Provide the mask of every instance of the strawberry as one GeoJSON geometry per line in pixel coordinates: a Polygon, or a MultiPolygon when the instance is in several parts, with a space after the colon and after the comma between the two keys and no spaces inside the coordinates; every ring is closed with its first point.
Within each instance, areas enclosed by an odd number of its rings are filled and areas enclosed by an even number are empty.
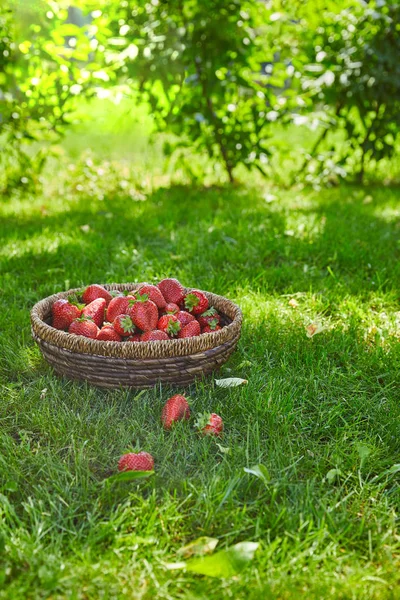
{"type": "Polygon", "coordinates": [[[185,295],[185,291],[183,287],[179,281],[175,279],[168,279],[168,278],[161,281],[158,285],[158,287],[163,295],[167,303],[173,303],[178,304],[183,301],[185,295]]]}
{"type": "Polygon", "coordinates": [[[129,336],[135,332],[135,326],[131,318],[128,314],[119,314],[113,322],[113,326],[116,332],[122,337],[129,336]]]}
{"type": "Polygon", "coordinates": [[[220,325],[218,325],[215,321],[215,324],[211,323],[202,328],[201,333],[211,333],[222,329],[220,325]]]}
{"type": "Polygon", "coordinates": [[[126,342],[141,342],[141,334],[137,333],[139,334],[135,334],[126,338],[125,339],[126,342]]]}
{"type": "Polygon", "coordinates": [[[144,284],[138,291],[139,295],[146,294],[151,301],[154,302],[159,309],[164,309],[166,305],[166,302],[160,290],[157,286],[148,284],[144,284]]]}
{"type": "Polygon", "coordinates": [[[199,323],[195,320],[193,321],[189,323],[179,331],[178,338],[184,338],[193,337],[201,334],[201,329],[199,323]]]}
{"type": "Polygon", "coordinates": [[[171,314],[162,316],[158,321],[157,328],[161,331],[166,332],[168,335],[173,336],[177,335],[180,330],[181,326],[176,316],[171,314]]]}
{"type": "Polygon", "coordinates": [[[112,296],[103,286],[96,284],[92,284],[87,287],[84,291],[82,295],[82,299],[85,304],[89,304],[93,301],[99,298],[102,298],[106,300],[106,304],[108,305],[112,298],[112,296]]]}
{"type": "Polygon", "coordinates": [[[174,395],[173,397],[169,398],[163,408],[162,413],[162,421],[165,429],[170,429],[175,422],[182,420],[188,420],[190,417],[190,409],[188,403],[186,399],[183,395],[174,395]]]}
{"type": "Polygon", "coordinates": [[[179,311],[176,315],[176,317],[180,323],[182,328],[190,322],[196,319],[195,318],[195,317],[189,313],[185,311],[179,311]]]}
{"type": "Polygon", "coordinates": [[[59,329],[64,329],[66,330],[75,319],[81,316],[83,305],[76,305],[68,300],[62,299],[58,299],[52,306],[52,324],[54,328],[59,329]]]}
{"type": "Polygon", "coordinates": [[[205,312],[209,308],[209,303],[207,298],[204,293],[198,290],[193,290],[185,296],[185,308],[190,312],[195,315],[199,315],[205,312]]]}
{"type": "Polygon", "coordinates": [[[118,471],[152,471],[154,468],[154,459],[149,453],[145,452],[140,452],[138,453],[131,453],[125,454],[119,459],[118,466],[118,471]]]}
{"type": "Polygon", "coordinates": [[[115,341],[120,342],[122,341],[122,337],[116,332],[112,324],[106,324],[108,325],[104,325],[97,335],[97,339],[103,341],[115,341]]]}
{"type": "Polygon", "coordinates": [[[148,331],[142,334],[140,338],[140,341],[144,342],[145,341],[151,341],[166,340],[170,339],[167,333],[163,331],[157,330],[153,330],[155,331],[148,331]]]}
{"type": "Polygon", "coordinates": [[[93,301],[83,308],[82,312],[82,316],[90,318],[95,322],[98,327],[101,327],[103,323],[106,306],[106,300],[103,298],[98,298],[93,301]]]}
{"type": "Polygon", "coordinates": [[[135,297],[133,295],[129,295],[125,296],[121,295],[122,296],[115,297],[111,300],[107,308],[106,317],[108,322],[113,322],[118,315],[122,314],[126,314],[127,311],[130,305],[130,302],[135,300],[135,297]]]}
{"type": "Polygon", "coordinates": [[[176,314],[181,311],[178,305],[174,303],[169,303],[165,306],[164,311],[167,314],[176,314]]]}
{"type": "Polygon", "coordinates": [[[98,327],[94,322],[94,321],[83,316],[74,320],[69,327],[68,331],[69,333],[95,339],[100,331],[98,327]]]}
{"type": "Polygon", "coordinates": [[[199,323],[202,328],[205,327],[211,323],[215,321],[216,323],[214,324],[220,324],[220,316],[214,307],[210,307],[207,311],[203,312],[200,316],[196,317],[199,323]]]}
{"type": "Polygon", "coordinates": [[[151,331],[157,329],[158,315],[158,310],[156,304],[150,300],[147,300],[147,296],[143,295],[128,309],[127,313],[131,318],[134,324],[143,331],[151,331]]]}
{"type": "Polygon", "coordinates": [[[223,421],[221,417],[214,413],[209,414],[199,415],[196,425],[203,435],[208,435],[219,436],[222,432],[224,428],[223,421]]]}

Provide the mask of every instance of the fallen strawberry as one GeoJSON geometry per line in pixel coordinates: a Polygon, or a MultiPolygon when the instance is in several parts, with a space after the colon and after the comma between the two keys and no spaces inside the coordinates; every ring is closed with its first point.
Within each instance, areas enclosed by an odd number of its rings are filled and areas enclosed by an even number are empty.
{"type": "Polygon", "coordinates": [[[169,338],[168,334],[166,332],[159,330],[156,330],[152,331],[148,331],[144,333],[140,336],[140,341],[144,342],[149,341],[168,340],[169,338]]]}
{"type": "Polygon", "coordinates": [[[180,323],[175,315],[169,314],[163,316],[158,320],[157,327],[160,330],[173,337],[179,333],[181,327],[180,323]]]}
{"type": "Polygon", "coordinates": [[[76,305],[64,299],[58,299],[52,306],[52,326],[57,329],[63,330],[67,330],[70,325],[75,319],[80,317],[82,312],[83,305],[76,305]]]}
{"type": "Polygon", "coordinates": [[[199,323],[195,320],[194,320],[181,329],[178,334],[178,338],[185,338],[192,337],[200,335],[201,331],[201,329],[199,323]]]}
{"type": "Polygon", "coordinates": [[[190,410],[189,405],[186,399],[183,395],[174,395],[173,397],[169,398],[163,408],[162,413],[162,421],[165,429],[170,429],[175,422],[182,420],[188,420],[190,417],[190,410]]]}
{"type": "Polygon", "coordinates": [[[119,335],[123,337],[132,335],[135,331],[135,326],[131,318],[128,314],[119,314],[113,322],[113,326],[115,330],[119,335]]]}
{"type": "Polygon", "coordinates": [[[104,319],[105,312],[107,301],[103,298],[98,298],[93,301],[83,308],[82,312],[82,316],[90,318],[95,322],[98,327],[102,326],[104,319]]]}
{"type": "Polygon", "coordinates": [[[112,323],[118,315],[122,314],[126,314],[131,302],[135,301],[135,297],[132,295],[122,296],[122,295],[112,299],[109,304],[107,308],[106,317],[108,321],[112,323]]]}
{"type": "Polygon", "coordinates": [[[107,305],[108,305],[112,298],[112,296],[103,286],[96,284],[92,284],[87,287],[84,291],[82,295],[83,303],[88,304],[95,300],[99,298],[105,298],[107,305]]]}
{"type": "Polygon", "coordinates": [[[71,334],[82,336],[95,339],[100,331],[98,327],[94,322],[94,321],[85,317],[79,317],[73,321],[69,327],[68,332],[71,334]]]}
{"type": "Polygon", "coordinates": [[[157,329],[158,315],[158,309],[155,303],[147,299],[147,294],[139,297],[138,300],[128,309],[127,313],[131,318],[134,324],[142,331],[152,331],[157,329]]]}
{"type": "Polygon", "coordinates": [[[214,323],[220,325],[220,316],[216,310],[215,308],[211,307],[210,308],[199,316],[198,315],[197,319],[199,323],[202,328],[205,327],[210,324],[216,322],[214,323]]]}
{"type": "Polygon", "coordinates": [[[162,293],[164,298],[167,303],[173,303],[178,304],[183,301],[185,295],[185,291],[182,285],[177,279],[168,278],[161,281],[158,285],[158,287],[162,293]]]}
{"type": "Polygon", "coordinates": [[[215,413],[207,414],[200,415],[196,424],[195,424],[200,431],[203,435],[207,435],[220,436],[224,428],[223,421],[221,417],[215,413]]]}
{"type": "Polygon", "coordinates": [[[165,307],[163,312],[167,314],[176,314],[181,311],[178,305],[174,303],[168,303],[165,307]]]}
{"type": "Polygon", "coordinates": [[[140,452],[138,453],[129,453],[124,455],[119,459],[118,466],[118,471],[152,471],[154,468],[154,460],[150,453],[144,452],[140,452]]]}
{"type": "Polygon", "coordinates": [[[122,341],[122,336],[119,335],[111,324],[106,324],[108,325],[104,325],[97,335],[97,339],[103,341],[115,341],[119,342],[122,341]]]}
{"type": "Polygon", "coordinates": [[[187,294],[184,299],[185,305],[186,310],[190,312],[195,315],[199,315],[205,312],[209,308],[209,303],[207,298],[204,293],[198,290],[193,290],[187,294]]]}
{"type": "Polygon", "coordinates": [[[195,320],[195,317],[191,314],[186,311],[180,311],[175,315],[181,325],[181,328],[185,327],[187,324],[195,320]]]}
{"type": "Polygon", "coordinates": [[[165,299],[162,293],[158,287],[154,285],[149,284],[145,284],[138,290],[138,294],[141,295],[146,294],[151,301],[155,303],[158,309],[164,309],[166,305],[165,299]]]}

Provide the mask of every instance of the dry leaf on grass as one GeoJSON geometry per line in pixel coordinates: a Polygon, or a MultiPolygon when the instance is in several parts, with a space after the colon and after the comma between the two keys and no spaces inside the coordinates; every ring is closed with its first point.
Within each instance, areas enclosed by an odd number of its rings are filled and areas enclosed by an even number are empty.
{"type": "Polygon", "coordinates": [[[326,329],[321,323],[316,323],[314,322],[307,326],[306,327],[306,334],[308,338],[312,338],[316,334],[320,333],[326,329]]]}
{"type": "Polygon", "coordinates": [[[297,308],[299,305],[299,303],[293,298],[289,300],[288,304],[293,308],[297,308]]]}
{"type": "Polygon", "coordinates": [[[236,387],[248,383],[248,380],[240,378],[232,377],[233,378],[216,379],[215,382],[218,387],[227,388],[232,387],[236,387]]]}

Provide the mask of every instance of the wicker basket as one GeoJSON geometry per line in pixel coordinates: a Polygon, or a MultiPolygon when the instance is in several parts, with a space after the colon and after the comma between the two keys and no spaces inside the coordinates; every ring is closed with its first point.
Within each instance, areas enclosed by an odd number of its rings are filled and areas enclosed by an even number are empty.
{"type": "MultiPolygon", "coordinates": [[[[220,312],[224,326],[221,330],[191,338],[135,343],[124,343],[108,341],[99,341],[67,333],[51,327],[51,306],[57,299],[64,298],[80,290],[74,289],[45,298],[36,304],[31,311],[32,334],[44,357],[59,374],[76,379],[83,379],[99,387],[112,388],[126,387],[139,388],[151,387],[158,383],[188,385],[195,379],[218,369],[229,357],[235,349],[241,333],[242,315],[240,308],[232,302],[221,296],[208,292],[204,292],[212,305],[220,312]]],[[[139,288],[141,284],[104,284],[105,289],[132,290],[139,288]]]]}

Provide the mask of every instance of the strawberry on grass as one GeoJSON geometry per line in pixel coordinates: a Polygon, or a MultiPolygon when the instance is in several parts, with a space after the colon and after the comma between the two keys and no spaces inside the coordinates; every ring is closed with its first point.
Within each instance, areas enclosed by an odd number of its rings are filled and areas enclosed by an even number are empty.
{"type": "Polygon", "coordinates": [[[100,329],[92,319],[83,316],[74,320],[71,324],[68,329],[68,333],[86,337],[96,339],[100,329]]]}
{"type": "Polygon", "coordinates": [[[163,408],[161,417],[163,425],[165,429],[170,429],[175,422],[182,420],[188,420],[190,417],[190,408],[186,398],[182,395],[175,395],[169,398],[163,408]]]}
{"type": "Polygon", "coordinates": [[[195,425],[198,429],[203,435],[207,435],[218,436],[222,434],[224,427],[223,421],[221,417],[215,413],[207,413],[199,415],[198,420],[195,425]]]}
{"type": "Polygon", "coordinates": [[[177,335],[180,331],[181,327],[180,323],[176,316],[171,314],[169,314],[161,317],[158,321],[157,325],[157,329],[164,332],[172,337],[177,335]]]}
{"type": "Polygon", "coordinates": [[[152,471],[154,468],[154,460],[151,454],[142,451],[138,453],[129,453],[125,454],[119,459],[118,466],[118,471],[152,471]]]}

